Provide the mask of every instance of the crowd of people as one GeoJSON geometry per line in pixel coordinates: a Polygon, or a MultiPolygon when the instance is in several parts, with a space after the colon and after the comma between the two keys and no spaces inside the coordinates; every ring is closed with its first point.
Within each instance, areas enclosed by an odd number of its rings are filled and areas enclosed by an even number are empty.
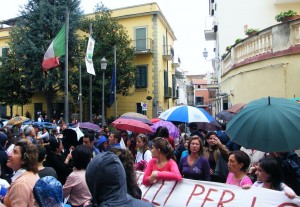
{"type": "Polygon", "coordinates": [[[136,171],[144,171],[144,176],[141,183],[146,186],[155,184],[158,180],[172,180],[180,182],[183,178],[188,179],[224,183],[237,186],[246,190],[253,187],[260,187],[284,192],[290,200],[300,194],[300,166],[298,154],[291,152],[281,152],[267,153],[258,151],[254,149],[246,149],[231,141],[226,133],[226,125],[219,131],[212,131],[208,132],[202,129],[198,129],[196,124],[189,124],[189,134],[179,126],[181,133],[179,137],[170,137],[167,127],[159,127],[154,134],[142,134],[114,129],[103,126],[100,135],[90,132],[85,133],[78,142],[68,142],[75,137],[67,137],[63,130],[68,130],[67,125],[61,120],[58,127],[50,131],[33,126],[28,126],[22,131],[18,124],[13,127],[4,127],[0,129],[0,154],[1,168],[0,191],[1,205],[9,206],[40,206],[37,200],[44,199],[34,190],[38,180],[50,176],[61,185],[62,197],[59,202],[62,206],[64,198],[66,205],[74,207],[99,206],[154,206],[153,204],[141,200],[142,193],[137,182],[136,171]]]}

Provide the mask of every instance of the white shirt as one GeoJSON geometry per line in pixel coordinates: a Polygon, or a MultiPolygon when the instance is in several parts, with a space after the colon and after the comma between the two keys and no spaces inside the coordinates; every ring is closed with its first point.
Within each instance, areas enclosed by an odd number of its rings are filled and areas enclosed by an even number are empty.
{"type": "MultiPolygon", "coordinates": [[[[144,160],[148,163],[152,158],[152,154],[150,150],[146,150],[144,154],[144,160]]],[[[137,163],[143,160],[143,151],[142,153],[139,149],[137,152],[135,163],[137,163]]]]}

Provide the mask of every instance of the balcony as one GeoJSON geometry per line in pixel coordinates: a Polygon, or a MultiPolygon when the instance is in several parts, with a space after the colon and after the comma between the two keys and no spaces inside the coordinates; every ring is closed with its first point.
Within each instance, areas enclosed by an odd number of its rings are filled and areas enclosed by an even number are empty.
{"type": "Polygon", "coordinates": [[[255,62],[289,55],[297,53],[300,53],[300,19],[299,19],[275,25],[265,29],[259,32],[255,35],[247,38],[241,41],[240,43],[233,45],[229,53],[227,53],[221,64],[222,71],[222,75],[224,75],[235,68],[255,62]]]}
{"type": "Polygon", "coordinates": [[[207,19],[206,17],[205,24],[205,28],[204,33],[206,42],[207,41],[216,40],[217,36],[218,27],[214,17],[208,17],[207,19]]]}
{"type": "Polygon", "coordinates": [[[176,68],[180,67],[181,61],[179,57],[176,63],[175,59],[172,63],[172,66],[176,68]]]}
{"type": "Polygon", "coordinates": [[[163,45],[163,58],[168,61],[173,60],[174,54],[174,50],[172,46],[170,45],[163,45]]]}
{"type": "Polygon", "coordinates": [[[134,49],[135,54],[152,54],[153,52],[153,40],[149,38],[145,38],[147,39],[139,39],[135,40],[132,42],[134,49]]]}

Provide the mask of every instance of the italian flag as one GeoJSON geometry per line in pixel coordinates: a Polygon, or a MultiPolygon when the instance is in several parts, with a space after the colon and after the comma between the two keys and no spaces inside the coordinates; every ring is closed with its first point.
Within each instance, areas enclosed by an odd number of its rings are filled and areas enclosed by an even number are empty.
{"type": "Polygon", "coordinates": [[[43,70],[46,71],[49,69],[59,66],[59,57],[65,55],[65,51],[66,35],[66,28],[65,23],[55,38],[50,45],[45,54],[43,59],[42,66],[43,70]]]}

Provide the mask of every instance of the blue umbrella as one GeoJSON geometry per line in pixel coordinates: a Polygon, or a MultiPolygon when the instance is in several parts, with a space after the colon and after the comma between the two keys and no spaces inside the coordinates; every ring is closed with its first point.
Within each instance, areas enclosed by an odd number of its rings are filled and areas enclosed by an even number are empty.
{"type": "Polygon", "coordinates": [[[173,121],[189,123],[192,122],[205,122],[209,123],[214,121],[214,119],[208,112],[201,108],[197,108],[192,106],[182,105],[183,106],[178,106],[168,109],[162,113],[160,115],[158,118],[168,121],[173,121]]]}
{"type": "Polygon", "coordinates": [[[251,102],[229,121],[226,132],[233,141],[245,147],[259,150],[265,152],[286,152],[300,148],[300,105],[287,99],[270,97],[268,98],[262,98],[251,102]]]}

